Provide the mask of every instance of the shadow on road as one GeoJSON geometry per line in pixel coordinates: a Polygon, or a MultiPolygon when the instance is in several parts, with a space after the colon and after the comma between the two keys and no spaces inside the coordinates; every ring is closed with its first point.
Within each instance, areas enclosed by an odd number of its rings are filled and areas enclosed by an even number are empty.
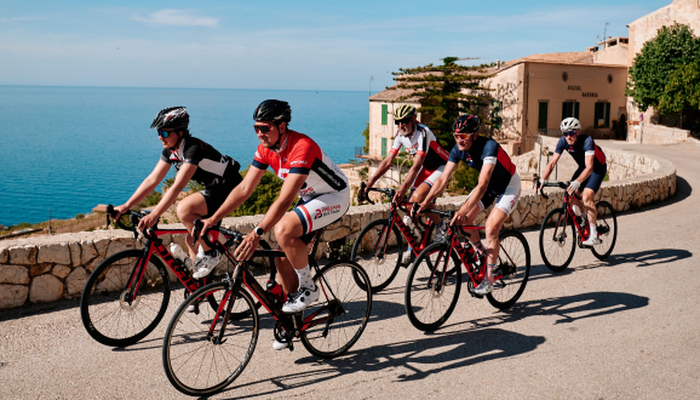
{"type": "MultiPolygon", "coordinates": [[[[512,309],[479,319],[448,325],[433,333],[426,333],[424,339],[400,341],[364,350],[352,351],[340,358],[326,361],[310,356],[299,358],[298,364],[318,364],[319,368],[313,371],[285,374],[271,380],[278,388],[273,391],[246,390],[246,397],[250,397],[249,392],[255,392],[260,397],[280,394],[280,390],[289,390],[316,384],[333,379],[342,375],[360,371],[389,374],[398,367],[407,371],[397,377],[397,382],[420,380],[443,371],[467,366],[490,360],[515,356],[533,351],[547,339],[542,336],[529,336],[498,328],[498,326],[532,316],[558,316],[553,324],[562,324],[622,312],[647,306],[649,302],[648,298],[625,293],[595,292],[571,296],[532,301],[516,304],[512,309]],[[443,332],[450,328],[450,332],[443,332]]],[[[232,387],[223,392],[232,395],[231,399],[240,398],[234,395],[236,390],[267,383],[267,378],[232,387]]],[[[385,311],[390,311],[393,315],[380,314],[382,319],[396,317],[402,307],[381,302],[378,307],[385,311]]]]}

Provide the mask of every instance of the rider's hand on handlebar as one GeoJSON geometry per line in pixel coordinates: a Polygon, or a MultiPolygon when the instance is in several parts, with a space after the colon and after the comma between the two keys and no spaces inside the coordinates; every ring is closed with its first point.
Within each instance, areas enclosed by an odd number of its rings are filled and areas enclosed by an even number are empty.
{"type": "Polygon", "coordinates": [[[121,216],[125,213],[129,211],[129,206],[128,208],[125,204],[119,206],[113,207],[113,209],[116,213],[116,215],[113,215],[113,217],[114,221],[118,221],[121,216]]]}
{"type": "Polygon", "coordinates": [[[401,193],[397,191],[395,194],[393,199],[391,200],[396,204],[402,204],[405,200],[405,194],[401,193]]]}
{"type": "Polygon", "coordinates": [[[234,257],[238,260],[245,261],[250,259],[257,248],[261,238],[254,231],[247,234],[249,235],[244,236],[242,241],[236,249],[234,253],[234,257]]]}
{"type": "Polygon", "coordinates": [[[155,213],[149,213],[149,214],[142,218],[139,223],[138,228],[140,230],[143,232],[147,229],[151,228],[152,227],[158,222],[159,216],[154,214],[155,213]]]}
{"type": "Polygon", "coordinates": [[[467,213],[466,212],[462,212],[462,210],[461,209],[454,213],[455,214],[453,218],[450,223],[452,225],[464,225],[466,222],[467,217],[467,213]]]}
{"type": "Polygon", "coordinates": [[[571,181],[567,190],[569,193],[570,194],[572,195],[579,190],[580,186],[580,182],[576,181],[578,180],[574,180],[572,181],[571,181]]]}

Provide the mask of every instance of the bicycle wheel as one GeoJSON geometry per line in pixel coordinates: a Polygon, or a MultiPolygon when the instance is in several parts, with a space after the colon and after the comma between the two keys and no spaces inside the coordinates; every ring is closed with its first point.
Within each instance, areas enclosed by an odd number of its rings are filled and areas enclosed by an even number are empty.
{"type": "Polygon", "coordinates": [[[251,358],[257,342],[258,334],[258,316],[252,297],[243,289],[231,290],[227,281],[211,283],[199,289],[179,306],[169,324],[163,340],[162,359],[166,375],[174,387],[182,393],[193,396],[207,396],[222,390],[236,379],[246,367],[251,358]],[[221,303],[219,316],[209,307],[200,307],[199,314],[187,312],[187,306],[203,301],[207,296],[213,296],[221,303]],[[251,317],[236,319],[229,318],[222,333],[224,315],[230,301],[233,301],[231,313],[247,314],[251,317]]]}
{"type": "Polygon", "coordinates": [[[617,225],[616,214],[611,204],[605,201],[601,201],[596,204],[597,212],[597,221],[596,226],[598,237],[602,242],[591,249],[595,257],[601,260],[605,260],[611,253],[616,242],[617,234],[617,225]]]}
{"type": "Polygon", "coordinates": [[[87,281],[81,297],[80,306],[82,322],[89,334],[100,343],[110,346],[121,347],[133,344],[145,337],[157,326],[166,311],[170,295],[170,284],[167,271],[160,259],[151,256],[138,286],[138,292],[134,294],[131,287],[127,287],[132,272],[140,263],[144,254],[143,250],[132,249],[117,253],[104,260],[92,273],[87,281]]]}
{"type": "Polygon", "coordinates": [[[461,263],[454,253],[448,254],[449,246],[445,243],[433,243],[421,252],[409,271],[405,289],[405,307],[410,322],[417,328],[424,331],[433,331],[441,326],[449,318],[455,307],[460,294],[461,282],[461,263]]]}
{"type": "Polygon", "coordinates": [[[540,229],[539,242],[540,253],[545,264],[549,269],[555,272],[561,272],[569,265],[574,256],[576,245],[576,237],[574,225],[569,221],[565,221],[565,213],[563,208],[556,208],[547,213],[540,229]]]}
{"type": "MultiPolygon", "coordinates": [[[[389,223],[385,218],[371,222],[363,228],[354,243],[351,252],[351,259],[359,264],[366,272],[370,279],[372,292],[376,293],[384,289],[390,284],[397,274],[402,261],[402,255],[405,250],[400,232],[396,226],[389,230],[389,223]]],[[[358,285],[364,284],[359,279],[358,285]]]]}
{"type": "Polygon", "coordinates": [[[503,231],[499,236],[500,246],[498,263],[494,272],[495,281],[494,282],[493,291],[486,296],[490,304],[499,309],[505,309],[511,307],[521,296],[526,286],[529,277],[531,262],[530,250],[526,239],[521,232],[515,230],[503,231]]]}
{"type": "Polygon", "coordinates": [[[309,327],[301,333],[300,338],[303,345],[311,354],[323,358],[332,358],[343,354],[355,344],[362,334],[370,317],[372,302],[372,291],[366,289],[370,284],[369,278],[361,266],[355,263],[347,261],[336,261],[325,266],[314,278],[314,282],[321,290],[320,299],[304,310],[304,320],[313,315],[313,322],[333,315],[338,315],[325,322],[309,327]],[[361,281],[361,285],[355,281],[361,281]]]}

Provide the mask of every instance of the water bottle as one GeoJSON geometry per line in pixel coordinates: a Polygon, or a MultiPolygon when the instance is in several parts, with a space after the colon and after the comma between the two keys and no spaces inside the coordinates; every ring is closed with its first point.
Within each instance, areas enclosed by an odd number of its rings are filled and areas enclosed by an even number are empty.
{"type": "Polygon", "coordinates": [[[412,218],[408,215],[403,216],[403,221],[410,231],[415,237],[419,237],[419,230],[417,233],[417,229],[416,227],[413,223],[412,218]]]}
{"type": "Polygon", "coordinates": [[[580,209],[575,203],[573,206],[572,204],[572,209],[575,214],[577,217],[581,217],[582,214],[580,209]]]}
{"type": "Polygon", "coordinates": [[[274,283],[268,280],[266,284],[266,289],[279,304],[284,304],[287,300],[287,296],[282,287],[279,283],[275,282],[274,283]]]}
{"type": "Polygon", "coordinates": [[[183,265],[191,271],[194,269],[194,264],[192,260],[178,244],[173,241],[170,245],[170,251],[173,256],[181,261],[182,261],[183,265]]]}

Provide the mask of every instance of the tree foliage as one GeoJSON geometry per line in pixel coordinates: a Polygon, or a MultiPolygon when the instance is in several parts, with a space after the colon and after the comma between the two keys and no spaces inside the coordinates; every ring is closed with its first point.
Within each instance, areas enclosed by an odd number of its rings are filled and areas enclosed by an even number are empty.
{"type": "Polygon", "coordinates": [[[694,36],[689,26],[676,23],[669,27],[665,26],[659,29],[656,37],[645,43],[642,49],[635,58],[629,72],[630,78],[625,95],[632,97],[641,111],[645,111],[650,107],[658,107],[663,103],[663,112],[680,112],[683,108],[696,103],[697,91],[692,92],[681,86],[689,84],[697,86],[698,65],[696,61],[700,59],[700,39],[694,36]]]}
{"type": "MultiPolygon", "coordinates": [[[[393,73],[398,88],[414,90],[414,93],[401,99],[412,97],[418,97],[421,105],[420,111],[424,120],[429,121],[430,128],[436,135],[440,144],[449,149],[455,144],[452,135],[452,124],[457,117],[465,113],[479,114],[477,106],[486,106],[490,104],[488,96],[489,89],[480,85],[487,77],[486,68],[492,65],[466,66],[456,64],[460,59],[456,57],[444,57],[442,65],[429,65],[413,68],[400,68],[398,72],[393,73]]],[[[487,123],[485,115],[480,114],[480,118],[487,123]]]]}
{"type": "Polygon", "coordinates": [[[658,107],[660,112],[665,114],[676,113],[681,113],[685,110],[700,110],[700,56],[695,61],[689,64],[681,66],[670,75],[667,83],[661,96],[658,107]]]}
{"type": "MultiPolygon", "coordinates": [[[[249,198],[237,209],[229,215],[233,217],[251,215],[262,214],[266,213],[269,208],[279,196],[283,181],[270,171],[265,171],[260,181],[249,198]]],[[[244,170],[241,174],[244,178],[248,170],[244,170]]]]}

